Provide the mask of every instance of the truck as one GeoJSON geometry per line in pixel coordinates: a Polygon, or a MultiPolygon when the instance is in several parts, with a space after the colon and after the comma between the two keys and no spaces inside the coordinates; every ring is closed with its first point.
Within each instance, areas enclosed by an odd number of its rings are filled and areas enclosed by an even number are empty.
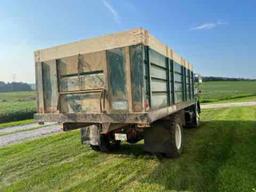
{"type": "Polygon", "coordinates": [[[110,152],[119,148],[121,142],[135,143],[144,140],[144,151],[155,154],[159,154],[169,157],[178,157],[182,153],[183,145],[183,128],[193,128],[199,125],[200,104],[195,89],[195,75],[189,62],[153,36],[146,29],[138,28],[131,30],[79,41],[50,48],[35,51],[35,58],[37,101],[37,113],[33,116],[39,123],[50,122],[58,122],[63,124],[63,130],[68,131],[76,129],[81,129],[81,143],[90,145],[93,150],[105,152],[110,152]]]}

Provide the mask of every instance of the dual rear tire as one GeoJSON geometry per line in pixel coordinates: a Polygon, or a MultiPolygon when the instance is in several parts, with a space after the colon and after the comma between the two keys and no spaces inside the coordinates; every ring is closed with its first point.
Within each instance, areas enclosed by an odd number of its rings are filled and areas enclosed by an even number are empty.
{"type": "Polygon", "coordinates": [[[145,130],[144,141],[144,149],[149,152],[154,154],[171,158],[176,158],[180,156],[183,150],[183,126],[186,128],[195,128],[199,126],[200,119],[199,116],[199,111],[196,105],[192,105],[189,109],[171,115],[167,118],[162,120],[158,120],[157,122],[153,123],[151,127],[147,130],[145,130]],[[186,116],[189,115],[189,118],[186,116]]]}
{"type": "Polygon", "coordinates": [[[167,157],[172,158],[176,158],[180,156],[183,150],[183,128],[181,120],[179,116],[180,115],[173,115],[173,117],[171,117],[170,124],[168,128],[169,130],[170,144],[170,148],[164,155],[167,157]]]}
{"type": "Polygon", "coordinates": [[[159,156],[176,158],[177,157],[182,153],[183,145],[183,124],[182,117],[184,113],[176,113],[163,120],[159,120],[153,123],[150,128],[144,130],[144,149],[145,151],[156,155],[159,157],[159,156]]]}

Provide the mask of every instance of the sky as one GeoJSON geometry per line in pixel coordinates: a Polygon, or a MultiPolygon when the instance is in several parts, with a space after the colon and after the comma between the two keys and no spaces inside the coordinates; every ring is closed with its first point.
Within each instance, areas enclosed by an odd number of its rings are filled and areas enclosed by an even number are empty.
{"type": "Polygon", "coordinates": [[[35,79],[34,68],[34,51],[38,49],[45,48],[61,44],[119,31],[124,31],[132,28],[141,27],[146,29],[164,43],[168,45],[193,64],[194,71],[203,75],[252,78],[256,78],[256,0],[250,0],[239,1],[231,0],[155,0],[150,1],[146,0],[46,0],[42,1],[32,0],[0,0],[0,81],[18,81],[34,83],[35,79]]]}

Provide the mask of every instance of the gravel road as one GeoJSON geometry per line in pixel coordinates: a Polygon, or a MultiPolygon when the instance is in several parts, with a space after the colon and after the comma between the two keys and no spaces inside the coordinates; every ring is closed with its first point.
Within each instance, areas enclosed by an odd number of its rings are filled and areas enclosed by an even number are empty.
{"type": "Polygon", "coordinates": [[[0,133],[10,133],[18,131],[22,131],[39,128],[47,126],[57,124],[55,123],[45,123],[44,125],[40,125],[37,123],[32,123],[30,124],[22,125],[9,127],[3,128],[0,129],[0,133]]]}
{"type": "Polygon", "coordinates": [[[5,135],[0,136],[0,147],[3,146],[5,146],[9,144],[21,142],[21,141],[36,138],[54,133],[61,131],[62,131],[62,126],[56,123],[48,123],[42,126],[43,125],[38,125],[37,123],[33,123],[31,124],[11,127],[0,129],[0,135],[3,134],[5,135]]]}
{"type": "Polygon", "coordinates": [[[242,102],[230,103],[226,103],[210,104],[202,104],[201,107],[203,109],[207,109],[222,108],[237,107],[253,106],[256,106],[256,102],[252,101],[254,102],[242,102]]]}

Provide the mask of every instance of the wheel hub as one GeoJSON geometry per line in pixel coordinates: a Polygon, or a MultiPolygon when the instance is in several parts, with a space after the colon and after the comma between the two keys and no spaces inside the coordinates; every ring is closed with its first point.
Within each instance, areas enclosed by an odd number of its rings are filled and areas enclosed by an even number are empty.
{"type": "Polygon", "coordinates": [[[180,149],[181,148],[182,138],[181,132],[181,128],[179,124],[176,125],[175,134],[175,142],[177,149],[180,149]]]}

